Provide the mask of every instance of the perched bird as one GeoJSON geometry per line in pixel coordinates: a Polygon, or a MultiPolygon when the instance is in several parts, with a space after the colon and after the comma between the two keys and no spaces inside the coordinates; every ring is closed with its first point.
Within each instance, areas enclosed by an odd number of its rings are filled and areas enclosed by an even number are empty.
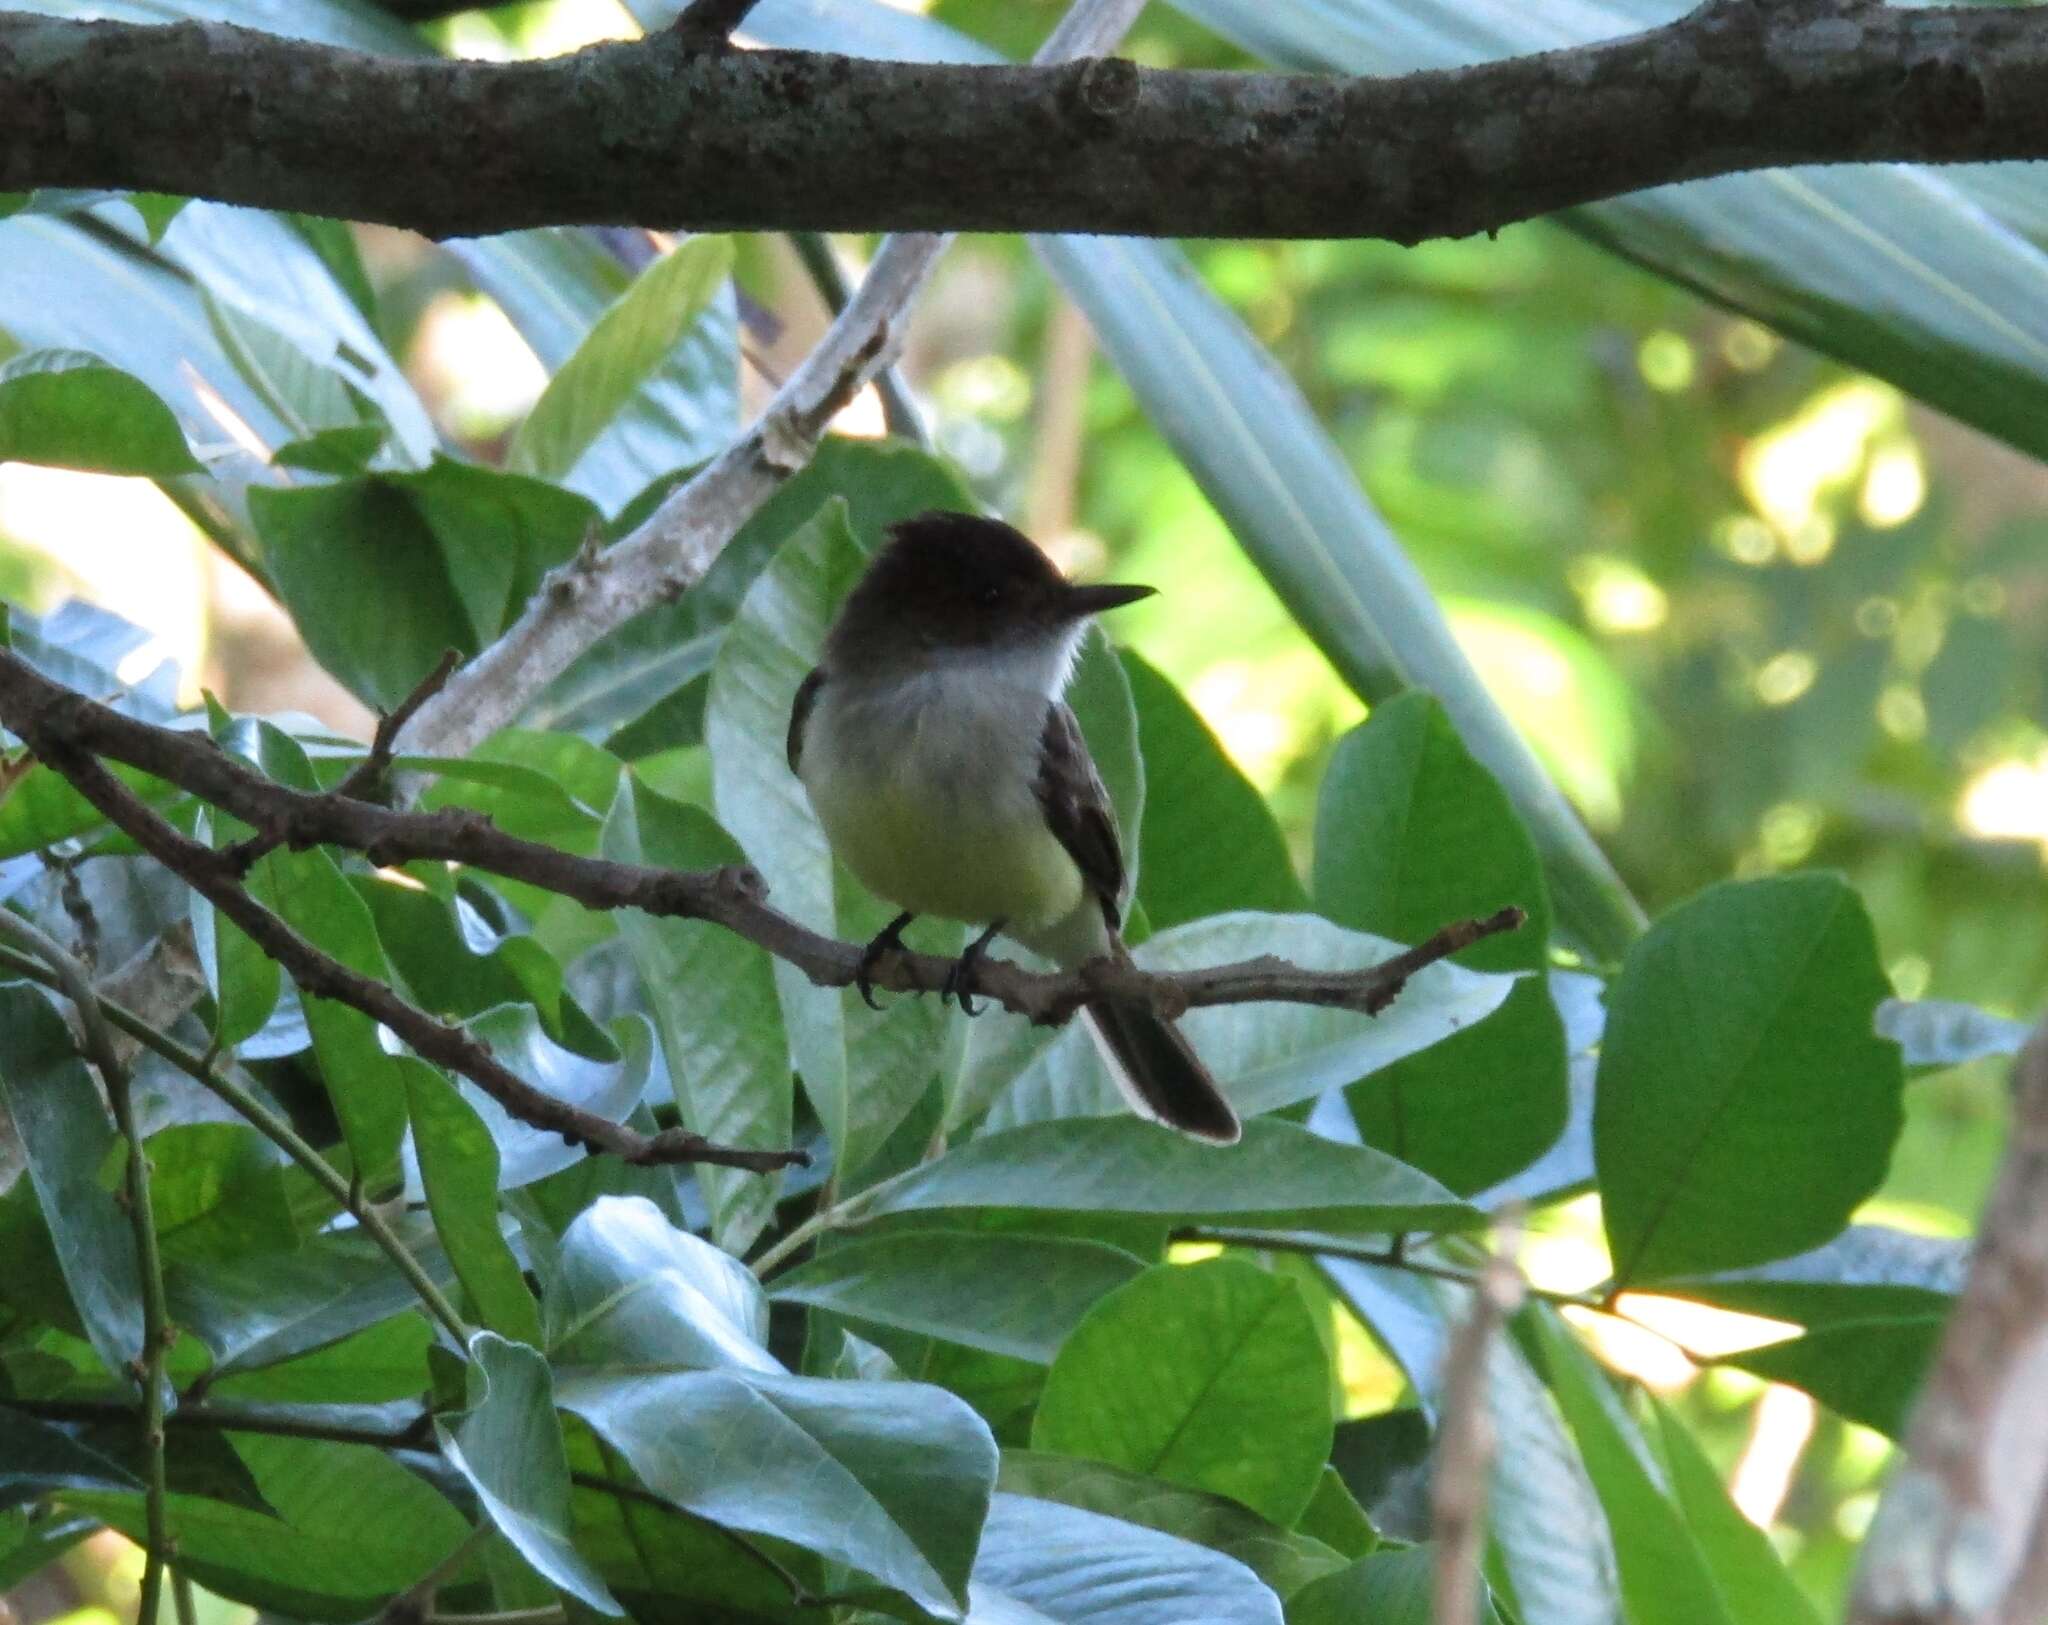
{"type": "MultiPolygon", "coordinates": [[[[1150,586],[1071,584],[1027,537],[997,520],[934,510],[896,525],[827,633],[820,662],[798,689],[788,733],[788,757],[837,856],[865,886],[903,911],[864,952],[858,986],[870,1005],[872,967],[920,913],[984,926],[947,983],[968,1011],[975,964],[999,931],[1067,970],[1103,956],[1122,956],[1120,897],[1125,871],[1114,813],[1073,713],[1062,699],[1089,616],[1151,594],[1150,586]]],[[[1122,1093],[1137,1114],[1221,1145],[1239,1139],[1239,1119],[1173,1023],[1140,1006],[1098,999],[1083,1009],[1122,1093]]]]}

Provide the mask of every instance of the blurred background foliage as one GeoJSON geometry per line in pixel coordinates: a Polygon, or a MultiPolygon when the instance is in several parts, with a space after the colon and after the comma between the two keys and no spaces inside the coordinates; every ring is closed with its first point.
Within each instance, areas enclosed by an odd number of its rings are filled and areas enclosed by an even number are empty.
{"type": "MultiPolygon", "coordinates": [[[[2030,459],[1609,255],[1553,222],[1407,251],[1380,243],[1190,244],[1199,271],[1283,362],[1451,616],[1462,644],[1653,916],[1717,878],[1818,865],[1842,870],[1869,906],[1895,991],[2031,1015],[2048,990],[2048,476],[2030,459]]],[[[990,507],[1024,524],[1072,568],[1157,583],[1163,594],[1119,618],[1117,633],[1175,681],[1270,805],[1302,862],[1327,754],[1364,709],[1294,624],[1020,241],[975,238],[955,246],[920,310],[904,369],[936,440],[990,507]]],[[[313,665],[281,612],[146,482],[0,465],[0,595],[38,609],[84,595],[152,629],[157,645],[237,710],[292,706],[366,733],[366,713],[313,665]]],[[[1684,1357],[1712,1353],[1713,1312],[1695,1308],[1663,1338],[1596,1323],[1608,1362],[1678,1400],[1750,1516],[1769,1528],[1817,1600],[1837,1602],[1891,1447],[1876,1433],[1821,1414],[1797,1391],[1684,1357]]],[[[489,461],[546,381],[541,364],[448,252],[394,232],[358,231],[386,342],[452,439],[489,461]]],[[[2002,1063],[1981,1063],[1915,1081],[1891,1176],[1871,1216],[1938,1235],[1968,1232],[2002,1145],[2002,1063]]],[[[741,242],[746,386],[755,405],[822,328],[825,311],[786,242],[741,242]]],[[[550,54],[632,26],[613,0],[538,0],[434,23],[444,45],[466,55],[550,54]]],[[[37,1619],[80,1603],[132,1608],[136,1567],[104,1535],[65,1559],[73,1596],[16,1596],[16,1611],[37,1619]]],[[[1535,1278],[1566,1288],[1600,1279],[1599,1226],[1580,1203],[1548,1216],[1531,1243],[1535,1278]]],[[[933,14],[1010,54],[1026,53],[1058,11],[1041,0],[939,0],[933,14]]],[[[1128,50],[1156,65],[1247,66],[1247,59],[1178,13],[1152,8],[1128,50]]],[[[1353,1321],[1337,1337],[1352,1415],[1392,1408],[1401,1384],[1353,1321]]],[[[841,433],[879,434],[882,408],[871,390],[841,418],[841,433]]],[[[850,263],[873,244],[839,240],[850,263]]]]}

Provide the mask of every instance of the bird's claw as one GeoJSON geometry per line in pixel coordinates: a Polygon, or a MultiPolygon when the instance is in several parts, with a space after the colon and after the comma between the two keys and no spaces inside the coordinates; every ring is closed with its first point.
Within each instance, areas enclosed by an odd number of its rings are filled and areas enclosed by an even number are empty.
{"type": "Polygon", "coordinates": [[[940,991],[942,1006],[949,998],[956,999],[963,1014],[971,1018],[979,1013],[979,1007],[971,1000],[972,987],[977,978],[980,964],[990,943],[1006,922],[998,921],[990,926],[967,946],[948,971],[940,991]]]}
{"type": "Polygon", "coordinates": [[[854,984],[863,1002],[872,1010],[878,1011],[882,1008],[875,998],[872,982],[873,971],[884,954],[905,949],[900,934],[915,916],[907,911],[898,915],[866,945],[860,957],[854,976],[854,984]]]}

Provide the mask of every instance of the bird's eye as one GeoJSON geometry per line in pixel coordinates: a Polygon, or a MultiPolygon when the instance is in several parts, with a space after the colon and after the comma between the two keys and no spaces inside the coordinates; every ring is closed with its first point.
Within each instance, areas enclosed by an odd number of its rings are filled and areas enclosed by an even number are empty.
{"type": "Polygon", "coordinates": [[[989,585],[980,590],[978,595],[980,603],[986,606],[993,607],[1001,601],[1003,596],[1003,589],[997,585],[989,585]]]}

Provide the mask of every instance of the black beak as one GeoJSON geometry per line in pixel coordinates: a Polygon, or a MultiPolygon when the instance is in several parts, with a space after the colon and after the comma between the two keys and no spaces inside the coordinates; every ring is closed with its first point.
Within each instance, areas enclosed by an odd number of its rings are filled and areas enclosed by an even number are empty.
{"type": "Polygon", "coordinates": [[[1123,606],[1153,595],[1157,589],[1148,585],[1116,584],[1068,585],[1065,595],[1065,608],[1076,618],[1123,606]]]}

